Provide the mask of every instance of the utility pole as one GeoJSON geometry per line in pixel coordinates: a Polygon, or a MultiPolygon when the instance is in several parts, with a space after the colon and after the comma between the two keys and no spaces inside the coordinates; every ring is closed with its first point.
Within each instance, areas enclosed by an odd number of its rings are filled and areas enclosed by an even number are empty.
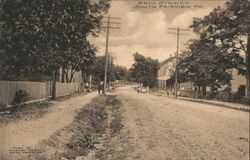
{"type": "Polygon", "coordinates": [[[107,79],[108,66],[109,60],[109,55],[108,51],[109,43],[109,33],[110,31],[108,30],[113,29],[121,29],[118,27],[113,27],[109,26],[112,24],[119,25],[121,24],[117,22],[111,22],[111,20],[120,20],[122,19],[117,17],[113,17],[107,16],[109,17],[105,17],[103,18],[107,18],[107,22],[104,22],[102,23],[108,25],[106,26],[101,27],[104,28],[108,29],[106,31],[106,43],[105,58],[105,68],[104,79],[104,83],[103,94],[105,94],[106,93],[107,79]]]}
{"type": "Polygon", "coordinates": [[[177,99],[178,83],[178,61],[179,51],[179,47],[180,35],[187,35],[189,34],[180,33],[180,31],[191,31],[188,29],[180,29],[179,27],[177,28],[167,28],[170,30],[174,30],[178,32],[176,33],[170,33],[169,31],[169,34],[173,34],[177,35],[177,50],[175,54],[176,61],[175,70],[175,99],[177,99]]]}
{"type": "Polygon", "coordinates": [[[107,28],[106,43],[105,59],[105,70],[104,79],[104,83],[103,94],[107,93],[106,92],[106,88],[107,76],[108,62],[108,56],[109,58],[108,52],[108,48],[109,34],[109,30],[110,20],[110,16],[108,16],[107,28]]]}

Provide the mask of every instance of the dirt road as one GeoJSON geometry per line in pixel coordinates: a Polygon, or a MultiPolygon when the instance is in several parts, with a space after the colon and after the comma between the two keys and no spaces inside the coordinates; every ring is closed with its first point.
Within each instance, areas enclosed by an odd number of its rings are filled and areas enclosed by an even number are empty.
{"type": "Polygon", "coordinates": [[[37,146],[40,142],[49,138],[53,133],[62,128],[69,125],[74,120],[77,113],[76,111],[81,108],[88,103],[95,97],[97,96],[97,93],[89,93],[91,94],[77,96],[61,102],[53,102],[55,103],[50,112],[41,118],[29,121],[23,120],[13,123],[7,125],[0,128],[0,143],[5,145],[0,145],[0,154],[1,156],[11,160],[13,159],[21,158],[24,151],[20,154],[9,154],[11,150],[14,152],[22,150],[22,149],[27,150],[27,147],[35,152],[40,152],[35,149],[38,149],[37,146]]]}
{"type": "MultiPolygon", "coordinates": [[[[42,155],[46,160],[59,159],[71,160],[74,156],[73,160],[85,159],[90,160],[193,160],[249,160],[249,112],[245,112],[206,104],[155,96],[150,94],[139,94],[130,86],[127,87],[119,88],[112,95],[100,96],[85,107],[83,106],[91,101],[98,93],[94,93],[83,96],[77,96],[61,102],[57,102],[50,112],[42,117],[37,119],[28,121],[22,120],[3,126],[0,131],[1,144],[5,145],[0,147],[0,154],[11,160],[21,159],[21,155],[15,154],[8,155],[10,149],[14,149],[29,147],[32,149],[41,149],[42,155]]],[[[36,150],[33,152],[40,152],[36,150]]]]}
{"type": "Polygon", "coordinates": [[[191,102],[180,100],[171,99],[145,94],[138,94],[130,87],[126,87],[124,88],[118,89],[117,94],[123,103],[123,113],[124,133],[127,129],[126,139],[133,149],[124,159],[158,160],[182,160],[205,159],[236,160],[249,160],[249,113],[241,111],[219,107],[211,105],[191,102]]]}

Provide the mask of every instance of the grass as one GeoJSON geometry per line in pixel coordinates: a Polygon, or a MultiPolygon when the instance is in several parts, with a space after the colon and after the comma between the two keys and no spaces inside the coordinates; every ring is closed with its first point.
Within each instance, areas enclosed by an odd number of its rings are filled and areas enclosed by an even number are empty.
{"type": "Polygon", "coordinates": [[[49,112],[49,109],[53,104],[49,102],[45,101],[41,102],[37,102],[28,104],[18,105],[14,106],[10,108],[6,111],[2,113],[1,112],[0,121],[0,125],[4,125],[4,124],[19,120],[21,119],[26,120],[34,119],[42,116],[48,112],[49,112]]]}
{"type": "MultiPolygon", "coordinates": [[[[4,125],[7,123],[13,122],[19,120],[29,120],[41,117],[45,114],[49,112],[49,108],[53,106],[53,105],[54,104],[49,101],[39,101],[41,102],[37,102],[25,104],[15,105],[11,107],[2,107],[3,109],[4,110],[0,112],[0,125],[4,125]]],[[[59,102],[64,101],[71,98],[79,95],[83,95],[87,94],[86,92],[82,92],[80,93],[76,93],[74,94],[57,97],[55,101],[59,102]]]]}
{"type": "Polygon", "coordinates": [[[41,155],[40,159],[45,159],[43,160],[51,159],[55,160],[66,159],[75,159],[80,156],[86,156],[90,150],[96,149],[96,144],[100,143],[99,138],[106,134],[108,128],[113,133],[118,133],[122,126],[120,116],[117,111],[122,103],[114,96],[109,96],[111,95],[105,96],[103,95],[93,99],[91,103],[88,104],[79,111],[74,121],[70,125],[58,132],[59,133],[63,133],[71,136],[69,141],[65,142],[60,142],[60,138],[58,138],[58,134],[53,135],[48,141],[46,145],[49,145],[50,147],[57,148],[59,144],[63,143],[63,152],[55,153],[48,158],[46,155],[41,155]],[[110,116],[113,119],[109,125],[109,120],[110,116]]]}

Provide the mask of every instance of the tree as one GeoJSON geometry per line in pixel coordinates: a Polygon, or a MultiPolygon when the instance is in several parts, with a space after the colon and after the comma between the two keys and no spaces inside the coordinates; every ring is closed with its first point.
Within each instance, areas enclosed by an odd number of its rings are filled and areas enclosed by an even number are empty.
{"type": "Polygon", "coordinates": [[[53,71],[57,70],[59,67],[70,68],[75,71],[79,71],[82,65],[93,60],[93,48],[86,39],[90,35],[96,36],[100,29],[102,15],[109,7],[109,0],[101,0],[94,2],[90,0],[28,0],[7,0],[3,6],[3,11],[1,16],[4,23],[1,28],[2,35],[1,38],[1,56],[6,63],[10,65],[8,72],[17,76],[22,72],[53,71]]]}
{"type": "MultiPolygon", "coordinates": [[[[93,68],[91,72],[91,73],[93,76],[93,80],[97,83],[101,82],[102,80],[103,82],[105,71],[105,63],[106,61],[105,56],[101,56],[97,57],[94,63],[93,68]]],[[[114,65],[115,64],[110,63],[108,66],[107,78],[107,82],[110,82],[115,80],[114,65]]]]}
{"type": "Polygon", "coordinates": [[[195,32],[196,32],[200,35],[202,39],[206,39],[212,42],[218,46],[222,49],[227,51],[230,56],[237,59],[242,51],[245,55],[247,59],[238,62],[240,63],[236,66],[240,73],[246,75],[247,79],[247,96],[250,100],[250,87],[249,85],[250,81],[249,77],[250,71],[249,48],[246,47],[249,46],[250,20],[250,1],[246,0],[229,0],[224,8],[218,7],[213,10],[210,14],[202,19],[195,19],[193,26],[195,32]]]}
{"type": "Polygon", "coordinates": [[[73,48],[68,51],[72,53],[65,54],[65,58],[66,57],[68,58],[64,60],[62,67],[62,77],[66,77],[66,80],[65,80],[67,83],[72,82],[73,77],[75,73],[81,71],[87,75],[88,76],[90,75],[91,67],[94,63],[96,52],[97,49],[87,41],[81,46],[81,49],[75,49],[73,48]]]}
{"type": "MultiPolygon", "coordinates": [[[[108,66],[107,79],[107,83],[117,80],[125,80],[127,76],[127,71],[126,67],[121,66],[113,64],[113,63],[114,62],[110,61],[108,66]]],[[[90,74],[94,75],[93,76],[93,78],[96,83],[100,83],[104,79],[105,67],[104,68],[106,61],[105,56],[98,56],[95,61],[92,69],[90,74]]]]}
{"type": "Polygon", "coordinates": [[[131,72],[132,72],[131,75],[132,78],[135,82],[143,84],[143,86],[147,86],[151,88],[156,86],[157,84],[157,72],[159,68],[159,64],[158,60],[154,60],[148,57],[147,58],[142,55],[138,54],[140,53],[135,53],[134,56],[135,63],[132,65],[131,72]]]}
{"type": "MultiPolygon", "coordinates": [[[[202,87],[203,95],[206,95],[206,86],[211,86],[212,89],[221,87],[221,85],[226,85],[230,84],[231,76],[228,70],[236,67],[239,64],[231,59],[233,58],[225,51],[221,50],[222,49],[209,41],[200,39],[202,40],[192,40],[189,46],[188,51],[187,49],[184,55],[180,60],[179,67],[179,76],[182,81],[192,81],[198,88],[202,87]]],[[[242,57],[238,57],[239,59],[241,61],[242,57]]]]}
{"type": "Polygon", "coordinates": [[[127,80],[128,72],[127,68],[119,65],[115,66],[115,79],[118,80],[127,80]]]}

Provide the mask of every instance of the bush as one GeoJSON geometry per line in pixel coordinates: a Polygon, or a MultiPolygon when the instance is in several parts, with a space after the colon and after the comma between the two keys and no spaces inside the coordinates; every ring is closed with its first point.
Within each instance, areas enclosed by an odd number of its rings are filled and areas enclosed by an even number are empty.
{"type": "Polygon", "coordinates": [[[0,112],[6,111],[7,109],[7,105],[6,105],[2,103],[0,103],[0,112]]]}
{"type": "Polygon", "coordinates": [[[21,105],[25,102],[27,102],[30,98],[28,92],[24,90],[20,89],[21,90],[16,91],[15,96],[13,100],[13,104],[16,105],[21,105]]]}
{"type": "Polygon", "coordinates": [[[240,100],[240,102],[241,104],[250,105],[250,100],[246,98],[244,98],[240,100]]]}
{"type": "Polygon", "coordinates": [[[240,86],[238,89],[238,90],[234,98],[236,99],[234,100],[239,100],[239,101],[244,98],[245,94],[245,87],[244,86],[240,86]]]}
{"type": "Polygon", "coordinates": [[[215,92],[210,92],[205,95],[204,98],[209,100],[217,98],[218,94],[218,93],[214,91],[215,92]]]}

